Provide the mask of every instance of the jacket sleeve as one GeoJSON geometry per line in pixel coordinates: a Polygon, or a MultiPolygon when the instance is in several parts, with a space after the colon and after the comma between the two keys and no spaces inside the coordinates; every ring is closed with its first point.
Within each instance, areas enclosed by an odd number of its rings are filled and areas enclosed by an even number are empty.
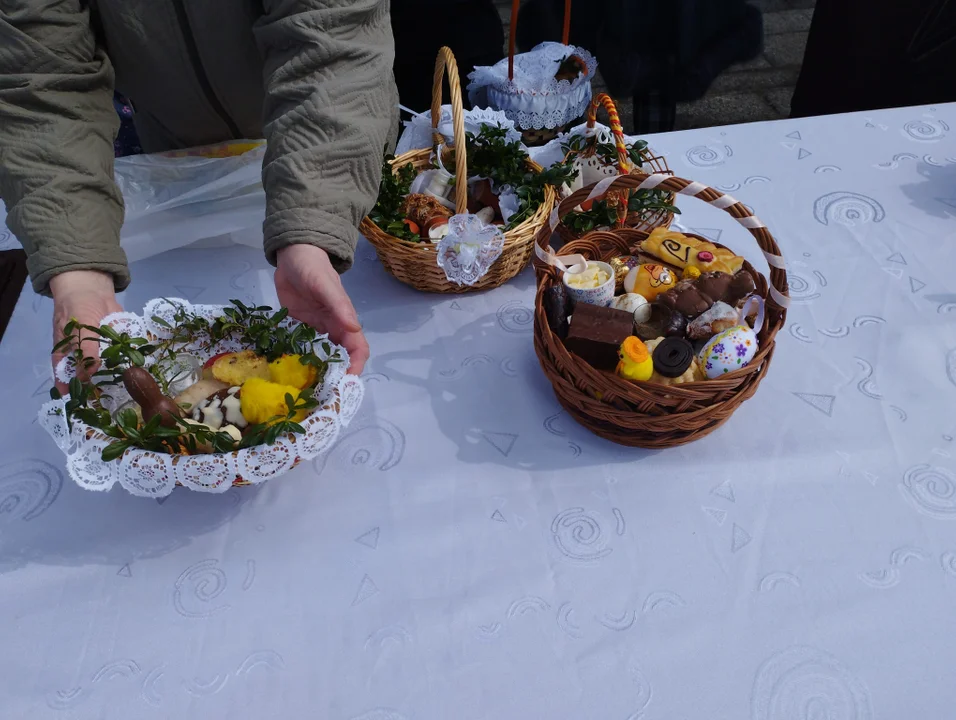
{"type": "Polygon", "coordinates": [[[291,244],[311,244],[325,249],[339,273],[352,266],[360,221],[375,204],[380,181],[382,158],[386,143],[398,131],[397,98],[392,71],[394,45],[391,32],[388,0],[264,0],[265,15],[256,27],[257,42],[264,60],[266,157],[263,166],[263,182],[266,193],[264,245],[268,260],[275,265],[277,251],[291,244]]]}
{"type": "Polygon", "coordinates": [[[28,256],[27,264],[36,292],[47,293],[50,278],[65,271],[95,269],[113,274],[118,291],[129,283],[127,261],[118,241],[123,217],[122,197],[113,180],[113,139],[119,123],[113,104],[113,71],[108,59],[96,43],[84,2],[77,0],[0,0],[0,195],[7,206],[7,226],[19,238],[28,256]]]}

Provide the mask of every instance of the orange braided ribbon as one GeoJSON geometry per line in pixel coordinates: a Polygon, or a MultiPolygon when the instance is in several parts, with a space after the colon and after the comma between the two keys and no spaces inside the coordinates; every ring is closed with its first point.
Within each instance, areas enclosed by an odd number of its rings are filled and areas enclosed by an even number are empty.
{"type": "MultiPolygon", "coordinates": [[[[629,174],[630,168],[629,154],[617,109],[613,99],[605,93],[600,93],[592,99],[587,116],[587,126],[589,130],[593,130],[596,122],[597,110],[603,106],[609,116],[609,124],[618,154],[618,169],[621,175],[629,174]]],[[[617,208],[617,227],[624,227],[627,216],[630,191],[626,189],[608,192],[605,199],[609,206],[617,208]]]]}
{"type": "Polygon", "coordinates": [[[593,130],[596,122],[597,111],[602,105],[608,114],[610,128],[614,138],[619,160],[619,171],[623,174],[627,174],[630,168],[629,155],[616,105],[610,96],[605,93],[600,93],[592,99],[587,116],[587,126],[589,130],[593,130]]]}

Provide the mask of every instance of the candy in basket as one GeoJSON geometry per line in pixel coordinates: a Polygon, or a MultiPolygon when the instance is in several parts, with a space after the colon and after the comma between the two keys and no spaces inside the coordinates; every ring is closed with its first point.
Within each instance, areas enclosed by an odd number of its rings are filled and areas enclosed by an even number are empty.
{"type": "Polygon", "coordinates": [[[262,307],[250,308],[235,300],[231,306],[192,305],[180,299],[151,300],[142,317],[126,312],[108,317],[100,328],[67,324],[61,349],[73,348],[56,370],[57,378],[69,386],[69,394],[61,397],[55,389],[38,418],[67,456],[67,469],[72,479],[87,490],[107,490],[118,482],[133,495],[164,497],[178,484],[202,492],[225,492],[230,486],[254,484],[278,476],[329,448],[357,411],[364,393],[360,379],[347,374],[348,353],[309,327],[290,320],[286,311],[262,307]],[[82,349],[96,341],[101,359],[98,371],[82,349]]]}
{"type": "Polygon", "coordinates": [[[684,444],[706,435],[728,420],[736,408],[754,394],[773,357],[776,333],[783,327],[789,302],[784,261],[775,240],[760,220],[735,199],[701,184],[665,175],[635,172],[573,193],[559,205],[549,223],[537,236],[538,291],[536,297],[534,343],[539,361],[559,400],[573,418],[600,436],[623,445],[663,448],[684,444]],[[549,247],[550,232],[561,218],[592,196],[604,192],[658,189],[694,197],[728,213],[753,235],[770,266],[769,281],[741,256],[703,238],[656,227],[651,233],[627,228],[593,232],[564,246],[560,258],[549,247]]]}

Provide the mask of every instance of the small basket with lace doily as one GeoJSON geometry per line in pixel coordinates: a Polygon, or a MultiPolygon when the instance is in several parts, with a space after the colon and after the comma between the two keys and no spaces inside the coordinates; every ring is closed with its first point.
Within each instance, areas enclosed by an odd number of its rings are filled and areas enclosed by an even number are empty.
{"type": "Polygon", "coordinates": [[[376,205],[360,225],[361,232],[372,245],[387,272],[400,281],[422,292],[459,293],[494,288],[508,281],[528,266],[533,250],[535,233],[546,221],[557,195],[554,187],[570,180],[570,174],[563,166],[546,173],[530,159],[511,123],[499,124],[496,113],[471,113],[470,131],[466,129],[457,64],[451,51],[445,46],[439,50],[433,78],[433,104],[430,117],[433,145],[387,159],[376,205]],[[450,128],[441,109],[443,82],[446,76],[451,95],[450,128]],[[446,144],[450,134],[454,145],[446,144]]]}
{"type": "MultiPolygon", "coordinates": [[[[571,192],[618,175],[628,174],[633,168],[649,174],[672,174],[664,157],[653,154],[644,140],[628,141],[623,132],[615,104],[607,94],[601,93],[595,97],[588,109],[587,122],[582,132],[572,132],[561,143],[565,158],[573,163],[578,173],[570,187],[571,192]],[[596,128],[597,111],[602,106],[609,116],[610,127],[602,132],[596,128]]],[[[675,213],[681,212],[675,207],[675,194],[657,188],[648,190],[621,190],[586,202],[564,217],[556,230],[565,244],[594,230],[606,230],[625,227],[646,232],[660,226],[669,227],[675,213]]]]}
{"type": "Polygon", "coordinates": [[[67,324],[59,349],[70,352],[55,369],[56,379],[69,387],[69,394],[61,396],[55,388],[39,413],[39,421],[66,455],[68,475],[82,488],[101,492],[118,483],[133,495],[163,498],[179,485],[201,492],[222,493],[232,486],[256,484],[281,475],[330,448],[358,410],[365,391],[360,379],[348,374],[349,354],[313,329],[288,318],[286,310],[246,306],[236,300],[230,305],[193,305],[182,299],[171,298],[150,300],[142,315],[120,313],[107,317],[99,328],[67,324]],[[96,372],[81,348],[94,341],[99,344],[100,363],[96,372]]]}
{"type": "Polygon", "coordinates": [[[513,0],[510,24],[509,55],[494,65],[476,67],[469,77],[468,94],[472,105],[500,110],[516,123],[528,146],[540,146],[553,139],[584,115],[592,96],[592,82],[598,66],[597,60],[585,49],[569,45],[571,1],[566,0],[562,43],[544,42],[527,52],[515,55],[516,31],[520,0],[513,0]]]}

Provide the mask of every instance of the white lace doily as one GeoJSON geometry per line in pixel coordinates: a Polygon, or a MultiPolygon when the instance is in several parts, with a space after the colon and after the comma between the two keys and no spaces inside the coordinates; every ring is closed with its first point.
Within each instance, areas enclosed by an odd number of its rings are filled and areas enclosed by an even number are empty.
{"type": "MultiPolygon", "coordinates": [[[[563,146],[569,142],[572,137],[589,135],[586,122],[574,127],[567,132],[561,133],[555,138],[542,146],[530,148],[528,152],[532,160],[547,169],[558,163],[563,162],[566,155],[563,146]]],[[[593,134],[597,135],[598,141],[603,144],[614,143],[614,138],[609,127],[600,123],[595,123],[593,134]]],[[[640,140],[638,136],[625,135],[625,142],[629,146],[640,140]]],[[[651,165],[645,164],[641,170],[652,174],[656,171],[651,165]]],[[[650,147],[646,151],[652,156],[656,155],[650,147]]]]}
{"type": "Polygon", "coordinates": [[[437,264],[443,269],[448,280],[459,285],[473,285],[486,274],[492,265],[502,255],[504,243],[504,235],[497,226],[487,225],[478,217],[472,214],[454,215],[448,222],[449,232],[437,245],[437,264]]]}
{"type": "MultiPolygon", "coordinates": [[[[88,490],[109,490],[117,481],[134,496],[161,497],[168,495],[177,483],[196,491],[223,493],[237,480],[256,484],[283,474],[302,461],[312,459],[330,447],[357,412],[364,395],[364,386],[359,378],[346,374],[350,361],[346,350],[329,342],[326,336],[319,336],[313,345],[313,352],[324,360],[338,353],[342,361],[330,363],[324,380],[316,389],[315,396],[319,404],[302,423],[306,433],[280,437],[274,445],[242,449],[235,452],[187,456],[175,456],[131,448],[118,461],[104,462],[101,458],[102,449],[112,441],[98,430],[74,419],[71,432],[64,413],[67,397],[44,404],[39,413],[39,421],[66,454],[68,474],[77,484],[88,490]]],[[[141,337],[169,338],[169,331],[151,319],[156,316],[173,325],[173,317],[180,308],[213,320],[222,315],[225,305],[193,305],[180,298],[150,300],[141,316],[130,313],[119,313],[105,318],[103,322],[118,331],[141,337]]],[[[244,349],[235,341],[226,340],[207,350],[201,349],[202,339],[182,349],[204,361],[217,354],[244,349]]],[[[112,395],[103,405],[111,412],[132,400],[121,386],[109,388],[112,395]]],[[[59,381],[68,382],[74,370],[71,362],[63,360],[54,372],[59,381]]],[[[284,323],[290,328],[298,324],[288,318],[284,323]]]]}
{"type": "Polygon", "coordinates": [[[478,66],[469,76],[468,94],[472,105],[500,110],[520,128],[525,130],[561,127],[584,115],[592,96],[591,83],[598,66],[596,59],[583,48],[546,41],[526,53],[514,55],[514,80],[508,80],[509,62],[507,57],[492,66],[478,66]],[[562,62],[572,54],[584,62],[588,72],[572,80],[556,80],[554,76],[562,62]]]}
{"type": "MultiPolygon", "coordinates": [[[[478,135],[482,126],[498,127],[506,129],[506,138],[508,142],[521,142],[522,138],[513,121],[500,111],[487,108],[477,108],[463,111],[465,131],[478,135]]],[[[421,114],[416,115],[410,120],[405,122],[405,128],[396,147],[395,155],[399,156],[411,150],[431,148],[433,144],[433,132],[431,124],[431,111],[429,110],[421,114]]],[[[455,143],[453,134],[451,105],[443,105],[438,130],[450,147],[455,143]]]]}

